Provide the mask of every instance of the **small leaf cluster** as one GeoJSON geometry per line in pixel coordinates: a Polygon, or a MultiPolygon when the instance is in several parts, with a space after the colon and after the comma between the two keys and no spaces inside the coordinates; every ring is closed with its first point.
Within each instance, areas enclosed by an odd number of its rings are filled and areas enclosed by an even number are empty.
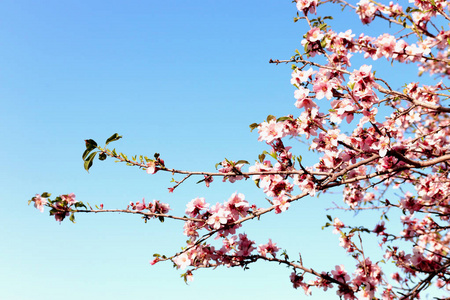
{"type": "MultiPolygon", "coordinates": [[[[82,158],[84,162],[84,167],[87,172],[92,167],[95,156],[99,153],[99,160],[103,161],[107,158],[107,154],[100,148],[99,148],[97,144],[94,140],[90,139],[86,139],[88,140],[85,140],[86,148],[82,156],[82,158]],[[99,149],[99,151],[92,151],[96,149],[99,149]]],[[[110,137],[106,140],[105,144],[105,148],[111,142],[119,140],[123,136],[120,136],[117,132],[110,137]]]]}

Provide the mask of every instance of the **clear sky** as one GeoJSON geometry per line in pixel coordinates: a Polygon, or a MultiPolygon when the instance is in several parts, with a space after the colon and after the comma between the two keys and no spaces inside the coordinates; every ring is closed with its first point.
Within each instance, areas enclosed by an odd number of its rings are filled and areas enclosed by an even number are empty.
{"type": "MultiPolygon", "coordinates": [[[[187,299],[208,298],[303,299],[303,291],[293,289],[289,279],[290,270],[277,265],[255,265],[245,272],[241,269],[199,270],[195,275],[195,281],[188,286],[179,278],[180,271],[173,269],[170,262],[149,266],[153,253],[173,254],[183,246],[182,223],[173,221],[144,223],[139,217],[120,215],[77,215],[77,224],[66,221],[59,225],[47,212],[41,213],[26,202],[37,193],[50,192],[54,195],[73,192],[79,200],[93,204],[104,203],[105,208],[125,208],[130,201],[158,199],[171,205],[174,214],[183,214],[186,202],[201,195],[210,203],[225,202],[234,191],[243,192],[249,201],[264,207],[264,194],[249,181],[236,184],[222,183],[217,179],[209,189],[195,183],[198,179],[191,179],[169,195],[171,175],[149,175],[138,169],[115,163],[95,161],[89,174],[84,170],[81,158],[85,139],[90,138],[102,142],[116,131],[125,137],[112,146],[130,155],[160,153],[168,167],[190,170],[214,170],[214,165],[225,157],[235,160],[243,159],[253,162],[263,150],[269,150],[249,129],[248,124],[262,122],[269,113],[278,116],[300,113],[294,106],[293,88],[290,84],[290,66],[268,64],[269,59],[288,59],[300,45],[306,24],[292,22],[297,10],[291,1],[211,1],[136,1],[54,1],[3,0],[0,5],[0,137],[2,141],[0,181],[0,298],[9,300],[98,299],[187,299]]],[[[330,230],[319,230],[326,221],[324,209],[341,198],[328,195],[296,203],[287,213],[264,217],[258,222],[246,225],[245,232],[260,245],[270,238],[294,258],[301,251],[305,264],[318,270],[332,270],[335,265],[349,261],[330,230]]],[[[305,145],[296,144],[305,161],[314,164],[313,156],[305,155],[305,145]]],[[[358,22],[355,15],[345,23],[333,23],[343,29],[358,22]]],[[[319,299],[326,299],[319,291],[312,292],[319,299]]],[[[326,297],[336,298],[334,291],[326,297]]]]}

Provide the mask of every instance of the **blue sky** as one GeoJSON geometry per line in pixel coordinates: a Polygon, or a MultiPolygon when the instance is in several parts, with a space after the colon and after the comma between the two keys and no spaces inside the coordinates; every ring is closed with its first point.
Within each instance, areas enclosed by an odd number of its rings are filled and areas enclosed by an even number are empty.
{"type": "MultiPolygon", "coordinates": [[[[268,150],[249,129],[248,124],[263,121],[268,114],[280,116],[300,113],[294,108],[293,88],[290,84],[290,66],[268,64],[269,59],[288,59],[299,47],[306,24],[292,22],[296,12],[295,6],[288,1],[44,1],[4,0],[0,5],[0,127],[2,167],[0,201],[0,288],[3,299],[21,300],[60,299],[193,299],[201,295],[217,299],[252,297],[263,299],[304,297],[303,292],[292,289],[288,278],[291,271],[276,265],[257,265],[246,271],[239,269],[202,270],[196,273],[195,281],[187,287],[179,277],[180,271],[174,270],[169,262],[149,266],[153,253],[173,254],[183,246],[182,223],[168,221],[162,225],[153,221],[146,224],[136,216],[114,215],[77,215],[77,225],[66,221],[59,225],[45,212],[41,214],[26,202],[37,193],[50,192],[54,195],[74,192],[79,200],[93,204],[104,203],[105,208],[125,208],[130,201],[158,199],[171,205],[174,213],[183,214],[185,203],[201,195],[212,203],[225,201],[234,191],[243,192],[248,200],[260,206],[266,205],[263,193],[250,182],[232,184],[215,181],[210,189],[194,184],[198,179],[192,179],[179,187],[173,195],[167,192],[171,177],[167,174],[148,175],[142,171],[111,162],[95,162],[89,174],[84,170],[81,158],[85,139],[90,138],[102,142],[116,131],[125,137],[112,146],[130,155],[160,153],[168,167],[191,170],[213,170],[215,164],[224,158],[254,161],[263,150],[268,150]]],[[[306,263],[315,269],[333,269],[336,264],[348,262],[344,250],[337,247],[338,239],[329,231],[321,231],[319,227],[326,222],[324,208],[341,199],[327,194],[325,197],[307,199],[295,205],[285,214],[263,217],[261,221],[248,224],[245,230],[259,245],[271,238],[294,257],[300,250],[306,263]]],[[[313,156],[305,155],[305,145],[296,144],[305,161],[314,164],[313,156]]],[[[345,29],[346,24],[335,22],[336,26],[345,29]]],[[[356,23],[358,18],[353,16],[349,24],[356,23]]],[[[326,299],[316,290],[313,295],[326,299]]],[[[328,297],[335,298],[333,291],[328,297]]]]}

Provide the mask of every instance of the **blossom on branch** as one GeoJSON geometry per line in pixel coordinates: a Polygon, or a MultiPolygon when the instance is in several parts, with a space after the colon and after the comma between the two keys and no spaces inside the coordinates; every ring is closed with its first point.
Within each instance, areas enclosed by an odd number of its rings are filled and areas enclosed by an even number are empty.
{"type": "MultiPolygon", "coordinates": [[[[180,270],[191,268],[181,275],[187,283],[200,268],[235,267],[247,268],[258,261],[284,266],[290,269],[290,281],[295,289],[301,287],[308,296],[313,289],[332,290],[342,299],[418,299],[427,297],[426,291],[432,284],[440,291],[450,286],[450,114],[448,80],[450,76],[450,30],[444,26],[450,19],[448,0],[410,0],[411,6],[402,7],[403,3],[384,4],[369,0],[352,3],[342,0],[326,1],[296,0],[297,14],[295,21],[302,20],[307,28],[298,51],[288,60],[271,60],[272,64],[293,63],[290,83],[295,86],[293,104],[299,109],[279,118],[269,115],[264,121],[250,125],[251,130],[258,128],[258,139],[267,147],[246,171],[247,161],[224,160],[217,164],[218,172],[168,169],[157,152],[152,160],[145,157],[128,159],[126,155],[98,146],[94,140],[86,140],[86,150],[82,157],[87,171],[98,152],[101,160],[111,157],[152,174],[158,171],[185,177],[169,189],[170,193],[192,176],[200,176],[208,188],[215,176],[231,183],[251,178],[261,191],[260,199],[248,198],[238,192],[213,206],[201,197],[190,200],[181,215],[169,214],[171,206],[158,200],[131,202],[126,209],[111,210],[88,208],[71,193],[51,199],[49,194],[37,194],[29,202],[42,212],[45,206],[50,207],[50,213],[60,222],[70,215],[72,221],[75,213],[92,213],[121,212],[139,215],[146,221],[156,218],[162,222],[168,218],[183,222],[182,229],[188,240],[180,252],[167,256],[156,254],[151,265],[170,260],[180,270]],[[339,245],[354,262],[353,266],[336,265],[333,270],[316,270],[313,262],[292,259],[269,238],[267,243],[261,244],[242,231],[243,225],[252,220],[265,221],[264,214],[274,213],[282,223],[283,212],[314,196],[322,196],[330,192],[340,195],[343,205],[332,202],[335,209],[363,214],[369,212],[372,217],[346,220],[343,213],[339,218],[328,215],[323,229],[330,227],[339,240],[339,245]],[[379,22],[387,25],[386,32],[355,35],[351,29],[339,32],[333,30],[331,17],[325,16],[310,18],[309,14],[318,13],[322,5],[339,5],[354,12],[363,24],[379,22]],[[395,67],[400,64],[415,64],[420,75],[427,73],[438,78],[434,83],[407,82],[401,87],[394,84],[408,78],[395,69],[388,69],[397,80],[378,77],[376,70],[384,66],[387,60],[395,67]],[[380,249],[365,250],[369,238],[376,239],[380,249]],[[297,140],[306,145],[303,149],[298,147],[297,140]],[[306,149],[312,151],[311,157],[304,154],[306,149]],[[393,262],[386,268],[386,261],[393,262]]],[[[107,144],[121,137],[116,134],[107,140],[107,144]]]]}

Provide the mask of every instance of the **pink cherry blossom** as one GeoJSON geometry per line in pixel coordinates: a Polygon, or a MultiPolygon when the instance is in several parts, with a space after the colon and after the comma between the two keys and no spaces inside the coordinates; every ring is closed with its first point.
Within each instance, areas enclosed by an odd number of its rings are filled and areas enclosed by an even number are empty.
{"type": "Polygon", "coordinates": [[[259,251],[260,255],[265,256],[268,254],[270,254],[274,257],[276,257],[276,252],[277,252],[281,249],[277,247],[275,242],[274,244],[270,238],[269,241],[267,244],[259,245],[258,248],[258,253],[259,251]]]}
{"type": "Polygon", "coordinates": [[[236,254],[239,256],[246,256],[250,255],[252,251],[256,249],[253,245],[254,245],[254,241],[249,240],[246,234],[239,234],[239,239],[237,242],[237,246],[238,250],[236,254]]]}
{"type": "Polygon", "coordinates": [[[312,42],[320,41],[324,36],[324,34],[319,28],[315,27],[308,31],[308,32],[306,35],[306,37],[307,41],[312,42]]]}
{"type": "Polygon", "coordinates": [[[377,10],[377,8],[373,3],[368,0],[362,0],[358,3],[358,7],[357,12],[358,13],[363,24],[367,24],[371,22],[374,18],[374,16],[377,10]]]}
{"type": "Polygon", "coordinates": [[[41,212],[45,211],[44,210],[44,206],[48,203],[47,198],[40,197],[42,196],[38,194],[36,194],[34,198],[33,196],[34,206],[34,207],[38,209],[41,212]]]}
{"type": "Polygon", "coordinates": [[[340,282],[345,283],[350,280],[350,277],[345,270],[344,266],[342,265],[337,266],[336,264],[335,269],[331,271],[333,278],[340,282]]]}
{"type": "Polygon", "coordinates": [[[301,11],[313,13],[315,13],[317,5],[318,5],[318,0],[294,0],[298,3],[296,5],[298,10],[301,11]]]}
{"type": "Polygon", "coordinates": [[[187,253],[183,253],[177,256],[173,259],[174,263],[182,270],[186,269],[191,263],[191,261],[187,253]]]}
{"type": "Polygon", "coordinates": [[[286,134],[284,130],[284,128],[283,123],[281,123],[277,122],[273,119],[268,122],[269,123],[265,122],[261,123],[258,127],[259,138],[257,139],[260,141],[266,141],[267,143],[271,143],[276,139],[284,137],[286,134]]]}
{"type": "Polygon", "coordinates": [[[304,88],[300,86],[298,90],[296,90],[294,95],[297,100],[295,104],[296,108],[300,108],[304,107],[306,109],[310,109],[317,106],[314,102],[310,97],[308,97],[309,91],[310,93],[309,89],[304,88]]]}
{"type": "Polygon", "coordinates": [[[188,271],[186,275],[186,281],[191,282],[195,281],[194,280],[194,277],[192,273],[188,271]]]}
{"type": "Polygon", "coordinates": [[[325,97],[329,100],[333,97],[333,93],[332,90],[336,88],[337,85],[335,80],[329,80],[325,78],[321,77],[319,78],[321,79],[317,79],[314,83],[313,89],[316,94],[316,99],[321,99],[325,97]]]}
{"type": "Polygon", "coordinates": [[[75,198],[75,194],[73,193],[69,193],[71,194],[63,195],[60,196],[63,201],[66,201],[69,206],[75,204],[77,202],[75,198]]]}
{"type": "Polygon", "coordinates": [[[340,229],[344,227],[344,224],[337,218],[335,218],[333,224],[333,225],[335,228],[333,231],[334,234],[338,234],[342,231],[340,229]]]}
{"type": "Polygon", "coordinates": [[[303,69],[295,68],[292,73],[291,76],[292,76],[291,80],[291,84],[295,85],[299,88],[301,84],[308,81],[310,79],[311,79],[313,74],[316,73],[312,68],[307,69],[309,70],[304,71],[303,69]]]}
{"type": "Polygon", "coordinates": [[[204,175],[204,179],[205,178],[204,180],[207,188],[208,187],[210,186],[210,185],[213,181],[213,177],[208,175],[204,175]]]}
{"type": "Polygon", "coordinates": [[[146,208],[145,199],[144,197],[142,200],[142,202],[136,202],[135,208],[136,210],[141,211],[145,209],[146,208]]]}
{"type": "Polygon", "coordinates": [[[226,210],[218,204],[215,205],[215,206],[211,208],[212,213],[210,217],[208,218],[207,222],[213,229],[217,229],[216,230],[220,228],[228,222],[228,217],[230,216],[230,212],[226,210]]]}
{"type": "Polygon", "coordinates": [[[157,172],[158,168],[157,169],[155,161],[150,161],[147,163],[147,167],[146,170],[147,174],[155,174],[157,172]]]}
{"type": "Polygon", "coordinates": [[[196,198],[192,200],[187,204],[186,213],[187,214],[191,217],[196,218],[200,213],[200,211],[205,210],[209,207],[209,204],[205,202],[205,199],[203,198],[196,198]]]}
{"type": "MultiPolygon", "coordinates": [[[[224,173],[234,173],[238,172],[239,173],[243,165],[244,164],[235,164],[235,162],[225,160],[220,163],[222,167],[222,168],[219,169],[219,172],[224,173]]],[[[231,176],[227,176],[223,177],[223,181],[229,180],[229,182],[233,183],[237,180],[242,180],[244,177],[240,175],[233,175],[231,176]]]]}
{"type": "Polygon", "coordinates": [[[249,203],[245,200],[245,196],[243,194],[239,193],[234,193],[229,199],[228,201],[224,203],[224,207],[229,211],[233,219],[234,220],[238,220],[240,216],[241,217],[245,217],[247,214],[250,207],[249,203]]]}
{"type": "Polygon", "coordinates": [[[158,200],[153,200],[152,202],[148,204],[148,208],[150,212],[157,214],[167,214],[171,209],[169,205],[170,204],[163,203],[158,200]]]}

